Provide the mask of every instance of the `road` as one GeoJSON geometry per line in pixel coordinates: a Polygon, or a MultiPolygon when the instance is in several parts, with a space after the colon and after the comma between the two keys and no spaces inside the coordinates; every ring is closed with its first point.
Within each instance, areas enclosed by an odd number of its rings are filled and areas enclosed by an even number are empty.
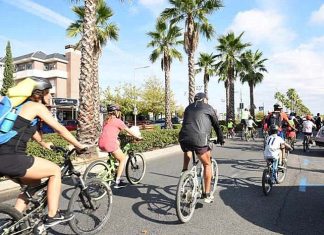
{"type": "MultiPolygon", "coordinates": [[[[288,157],[288,174],[284,183],[275,187],[268,197],[264,196],[261,187],[261,180],[262,172],[265,166],[261,148],[262,142],[261,138],[255,143],[242,141],[238,139],[228,140],[224,147],[216,147],[213,151],[219,165],[219,187],[215,195],[215,201],[211,204],[206,204],[202,201],[198,202],[193,218],[189,223],[183,224],[179,223],[174,207],[176,187],[182,166],[182,154],[181,150],[169,156],[152,160],[147,163],[147,171],[142,184],[127,187],[123,189],[113,189],[113,208],[108,224],[100,234],[121,234],[125,235],[142,234],[146,235],[203,234],[324,234],[324,228],[323,218],[324,212],[324,149],[315,147],[305,156],[301,149],[300,142],[297,144],[295,152],[288,157]]],[[[67,225],[60,225],[53,228],[49,234],[64,235],[73,234],[67,225]]],[[[70,187],[63,190],[63,197],[68,198],[71,191],[70,187]]],[[[62,203],[62,208],[66,208],[66,198],[62,203]]]]}

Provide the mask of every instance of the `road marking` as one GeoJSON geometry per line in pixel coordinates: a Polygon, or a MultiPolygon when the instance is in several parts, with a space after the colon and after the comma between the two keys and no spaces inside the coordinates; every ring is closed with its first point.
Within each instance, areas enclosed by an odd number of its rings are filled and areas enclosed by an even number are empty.
{"type": "Polygon", "coordinates": [[[303,161],[303,165],[306,166],[308,165],[310,161],[308,159],[304,159],[303,161]]]}
{"type": "Polygon", "coordinates": [[[307,179],[305,176],[301,178],[299,184],[299,191],[302,192],[306,192],[307,180],[307,179]]]}

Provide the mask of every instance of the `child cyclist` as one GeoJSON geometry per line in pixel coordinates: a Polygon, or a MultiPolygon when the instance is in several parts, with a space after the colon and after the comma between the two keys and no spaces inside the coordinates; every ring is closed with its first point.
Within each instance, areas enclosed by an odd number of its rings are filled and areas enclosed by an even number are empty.
{"type": "Polygon", "coordinates": [[[286,148],[290,150],[291,150],[291,147],[279,136],[278,135],[279,127],[276,125],[271,125],[269,128],[269,135],[266,140],[265,148],[264,153],[264,159],[267,160],[273,159],[275,162],[275,170],[277,170],[278,164],[282,166],[283,155],[285,147],[286,148]]]}
{"type": "Polygon", "coordinates": [[[118,135],[120,131],[124,130],[137,139],[142,139],[139,132],[137,133],[133,130],[127,127],[125,123],[120,119],[121,115],[120,108],[118,105],[108,105],[107,110],[108,110],[108,114],[107,118],[104,123],[102,132],[99,139],[99,148],[104,151],[111,153],[115,157],[119,163],[118,170],[117,168],[116,183],[114,188],[122,188],[128,185],[120,179],[126,162],[126,156],[122,151],[120,147],[120,143],[118,139],[118,135]]]}

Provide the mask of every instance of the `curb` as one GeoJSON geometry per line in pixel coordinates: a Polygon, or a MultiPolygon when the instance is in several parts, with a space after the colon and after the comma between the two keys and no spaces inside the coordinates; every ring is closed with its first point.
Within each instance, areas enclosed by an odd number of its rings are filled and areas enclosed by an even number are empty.
{"type": "MultiPolygon", "coordinates": [[[[3,181],[0,181],[0,199],[3,201],[9,200],[18,195],[20,189],[20,185],[16,183],[11,180],[7,180],[3,181]]],[[[178,152],[182,152],[180,146],[178,145],[174,145],[172,146],[147,152],[143,152],[144,159],[148,161],[174,153],[178,152]]],[[[83,172],[84,172],[86,168],[92,161],[100,159],[103,159],[107,157],[107,153],[99,150],[97,150],[98,152],[98,158],[87,159],[87,160],[82,159],[74,161],[73,160],[74,167],[75,165],[76,170],[83,172]]]]}

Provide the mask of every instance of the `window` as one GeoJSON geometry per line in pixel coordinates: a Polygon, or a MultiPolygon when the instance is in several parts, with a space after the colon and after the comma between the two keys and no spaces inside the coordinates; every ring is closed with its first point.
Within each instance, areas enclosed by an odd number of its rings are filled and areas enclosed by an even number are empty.
{"type": "Polygon", "coordinates": [[[44,71],[55,70],[56,68],[56,63],[54,62],[55,63],[50,63],[44,64],[44,71]]]}
{"type": "Polygon", "coordinates": [[[27,63],[26,66],[26,70],[32,70],[32,63],[27,63]]]}

